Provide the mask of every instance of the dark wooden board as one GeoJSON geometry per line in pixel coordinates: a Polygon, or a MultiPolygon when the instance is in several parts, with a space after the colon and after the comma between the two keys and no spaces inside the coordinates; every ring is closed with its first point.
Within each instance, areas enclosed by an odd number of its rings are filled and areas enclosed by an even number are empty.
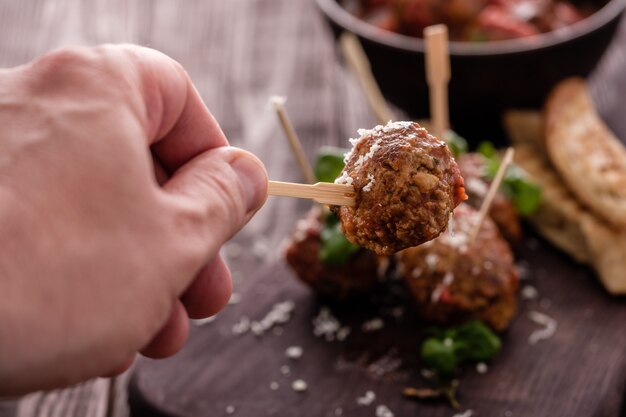
{"type": "MultiPolygon", "coordinates": [[[[105,42],[131,42],[151,46],[176,58],[187,69],[200,93],[233,144],[253,151],[265,162],[273,179],[291,181],[303,180],[266,100],[271,93],[288,97],[287,109],[310,157],[321,144],[344,145],[358,127],[370,127],[375,123],[357,83],[339,64],[328,28],[311,0],[249,0],[227,1],[188,0],[183,3],[164,0],[54,0],[0,1],[0,66],[7,67],[22,64],[47,51],[69,45],[87,45],[105,42]]],[[[245,310],[251,315],[250,296],[256,302],[255,293],[274,280],[289,284],[287,296],[293,291],[302,301],[289,328],[302,325],[304,334],[310,335],[310,327],[301,315],[314,308],[313,299],[289,277],[283,267],[270,268],[266,273],[278,275],[270,280],[252,272],[260,266],[259,257],[252,254],[252,242],[275,246],[308,204],[294,199],[270,199],[264,208],[235,240],[242,255],[232,265],[238,292],[245,292],[244,302],[219,317],[233,320],[245,310]],[[257,289],[244,289],[257,279],[257,289]]],[[[95,380],[70,389],[31,394],[18,402],[0,402],[0,417],[97,416],[127,416],[124,406],[125,376],[111,384],[106,380],[95,380]]],[[[626,140],[626,119],[623,115],[623,103],[626,93],[626,23],[622,25],[614,43],[590,80],[591,89],[601,114],[622,140],[626,140]]],[[[212,362],[225,362],[221,354],[233,348],[239,353],[254,345],[247,335],[236,341],[229,337],[221,346],[224,351],[207,350],[212,357],[196,364],[188,358],[183,364],[163,362],[155,365],[168,367],[171,378],[177,379],[191,368],[191,372],[213,369],[212,362]]],[[[278,415],[296,414],[285,406],[299,400],[280,379],[282,389],[277,393],[265,390],[251,399],[263,394],[272,405],[263,415],[272,410],[278,415]]],[[[224,398],[219,404],[245,396],[237,388],[231,397],[210,393],[219,382],[212,381],[186,394],[189,402],[224,398]]],[[[156,384],[141,392],[156,406],[175,402],[177,394],[156,384]]],[[[305,348],[306,361],[313,361],[314,345],[323,350],[332,349],[327,357],[334,358],[346,349],[312,340],[305,348]]],[[[344,372],[333,380],[343,381],[341,377],[367,379],[379,396],[396,396],[398,383],[386,391],[366,376],[344,372]]],[[[608,389],[615,399],[621,389],[607,378],[606,383],[585,386],[605,399],[608,389]]],[[[260,382],[247,358],[254,355],[250,353],[237,360],[242,369],[234,368],[237,375],[248,372],[255,383],[260,382]]],[[[355,389],[347,391],[337,402],[345,403],[346,415],[353,414],[355,389]]],[[[264,295],[258,299],[265,304],[256,311],[261,315],[277,296],[264,295]]],[[[139,374],[162,379],[166,373],[144,372],[144,362],[139,362],[139,374]]],[[[282,350],[289,342],[286,338],[276,354],[276,364],[283,358],[282,350]]],[[[613,401],[606,405],[607,415],[615,415],[613,401]]],[[[250,410],[239,407],[234,415],[250,415],[250,410]]],[[[311,386],[308,396],[319,399],[318,392],[311,386]]],[[[375,411],[370,407],[362,412],[373,417],[375,411]]],[[[597,354],[595,360],[603,365],[605,359],[597,354]]],[[[174,404],[174,409],[186,415],[184,409],[174,404]]],[[[463,398],[469,397],[468,387],[463,389],[463,398]]],[[[223,408],[216,407],[218,412],[205,414],[224,414],[223,408]]],[[[612,369],[609,378],[621,375],[612,369]]],[[[266,379],[279,373],[272,365],[272,373],[266,379]]],[[[586,407],[577,414],[591,414],[586,407]]],[[[195,332],[215,331],[207,327],[195,332]]],[[[418,407],[427,414],[431,408],[418,407]]],[[[402,410],[392,408],[397,417],[402,410]]],[[[443,415],[452,415],[452,411],[444,410],[443,415]]],[[[196,410],[209,409],[200,404],[196,410]]],[[[233,385],[230,381],[223,390],[233,385]]]]}
{"type": "MultiPolygon", "coordinates": [[[[389,307],[402,304],[402,290],[395,296],[380,297],[372,304],[333,305],[317,298],[296,280],[285,265],[279,262],[257,273],[240,291],[241,303],[229,306],[212,323],[193,328],[189,342],[180,354],[164,361],[140,360],[130,382],[130,402],[133,415],[212,416],[227,415],[227,406],[232,405],[237,416],[335,416],[339,407],[343,416],[375,416],[377,405],[384,404],[397,416],[452,416],[455,412],[446,405],[419,403],[402,398],[401,389],[408,385],[424,386],[417,355],[421,334],[424,327],[409,309],[401,320],[389,314],[389,307]],[[251,334],[233,335],[232,326],[245,316],[259,321],[277,301],[293,300],[296,305],[293,316],[280,335],[269,332],[260,337],[251,334]],[[329,305],[341,323],[349,325],[353,331],[344,342],[329,342],[313,335],[312,321],[321,306],[329,305]],[[361,332],[361,323],[374,317],[383,317],[386,326],[378,332],[361,332]],[[298,361],[286,358],[285,349],[293,345],[303,346],[304,356],[298,361]],[[369,390],[377,395],[371,406],[358,405],[356,399],[369,390]],[[303,393],[292,391],[291,382],[301,377],[310,387],[303,393]],[[288,377],[280,372],[283,365],[289,365],[291,373],[288,377]],[[276,392],[269,388],[272,381],[278,382],[280,388],[276,392]]],[[[619,416],[626,390],[626,303],[621,299],[609,296],[596,281],[591,270],[574,264],[569,258],[532,236],[519,254],[526,278],[521,284],[535,286],[540,296],[533,300],[520,300],[520,312],[504,338],[504,347],[500,356],[490,364],[487,374],[478,374],[473,367],[462,371],[459,398],[464,409],[472,409],[475,416],[619,416]],[[526,317],[531,310],[542,312],[558,321],[558,329],[553,337],[531,345],[528,340],[530,334],[540,327],[526,317]]],[[[399,290],[397,283],[390,287],[399,290]]]]}

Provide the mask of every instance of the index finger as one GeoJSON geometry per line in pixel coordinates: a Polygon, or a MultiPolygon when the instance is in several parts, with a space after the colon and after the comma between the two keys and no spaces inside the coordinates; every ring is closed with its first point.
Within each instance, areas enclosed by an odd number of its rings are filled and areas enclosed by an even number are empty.
{"type": "Polygon", "coordinates": [[[218,123],[205,105],[187,73],[179,63],[162,53],[152,49],[130,45],[124,47],[132,56],[137,65],[137,82],[143,99],[147,138],[156,157],[168,173],[172,173],[181,166],[198,155],[212,148],[229,145],[218,123]]]}

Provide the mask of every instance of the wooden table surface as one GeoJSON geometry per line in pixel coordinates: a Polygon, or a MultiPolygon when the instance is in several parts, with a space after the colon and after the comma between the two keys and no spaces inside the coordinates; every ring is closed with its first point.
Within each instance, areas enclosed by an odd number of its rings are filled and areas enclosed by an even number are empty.
{"type": "MultiPolygon", "coordinates": [[[[231,143],[256,153],[266,163],[271,179],[301,181],[301,176],[268,104],[269,95],[288,96],[287,108],[310,156],[322,144],[345,145],[345,140],[353,135],[357,128],[374,125],[374,120],[356,83],[338,62],[330,33],[311,0],[189,0],[177,2],[169,0],[54,0],[2,0],[0,4],[0,66],[7,67],[22,64],[47,51],[70,45],[131,42],[159,49],[181,62],[187,69],[208,106],[220,122],[231,143]]],[[[0,417],[63,416],[127,416],[126,395],[127,375],[111,380],[97,379],[71,389],[32,394],[21,399],[0,402],[0,417]]],[[[276,248],[308,206],[305,201],[272,198],[257,216],[224,250],[234,275],[235,288],[262,265],[274,262],[277,254],[276,248]]],[[[623,116],[623,101],[626,96],[626,25],[622,25],[615,42],[591,79],[592,91],[600,112],[622,139],[626,138],[626,120],[623,116]]]]}

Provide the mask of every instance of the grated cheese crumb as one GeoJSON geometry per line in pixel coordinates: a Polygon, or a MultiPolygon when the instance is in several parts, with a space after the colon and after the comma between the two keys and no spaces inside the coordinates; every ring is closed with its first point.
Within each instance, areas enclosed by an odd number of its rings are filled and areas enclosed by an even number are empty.
{"type": "Polygon", "coordinates": [[[475,194],[481,197],[485,197],[487,195],[489,187],[487,185],[484,181],[478,178],[470,177],[465,180],[465,186],[466,190],[470,193],[475,194]]]}
{"type": "Polygon", "coordinates": [[[255,321],[250,324],[250,329],[255,336],[260,336],[264,334],[265,330],[262,325],[258,322],[255,321]]]}
{"type": "Polygon", "coordinates": [[[438,255],[437,255],[433,253],[430,253],[425,256],[425,261],[428,267],[430,272],[434,272],[436,268],[438,261],[438,255]]]}
{"type": "Polygon", "coordinates": [[[374,318],[372,319],[367,321],[363,323],[361,327],[363,332],[370,332],[377,331],[383,328],[384,326],[384,321],[380,318],[374,318]]]}
{"type": "Polygon", "coordinates": [[[330,342],[336,340],[342,341],[347,337],[350,332],[349,328],[341,325],[337,318],[333,316],[329,308],[327,307],[321,307],[317,316],[313,318],[312,322],[313,326],[313,334],[317,337],[323,337],[330,342]]]}
{"type": "Polygon", "coordinates": [[[285,352],[286,356],[290,359],[298,359],[302,357],[303,353],[303,348],[300,346],[291,346],[287,348],[285,352]]]}
{"type": "Polygon", "coordinates": [[[397,306],[392,308],[391,313],[392,317],[393,317],[396,319],[400,319],[404,316],[405,312],[405,308],[402,306],[397,306]]]}
{"type": "Polygon", "coordinates": [[[233,292],[230,297],[228,303],[229,305],[233,305],[238,304],[241,300],[241,296],[239,293],[235,293],[233,292]]]}
{"type": "Polygon", "coordinates": [[[431,295],[431,303],[438,303],[444,290],[450,286],[454,281],[454,274],[449,271],[444,276],[441,283],[434,290],[431,295]]]}
{"type": "Polygon", "coordinates": [[[480,362],[476,364],[476,369],[477,373],[482,374],[483,374],[487,373],[488,369],[488,368],[487,364],[483,362],[480,362]]]}
{"type": "Polygon", "coordinates": [[[442,282],[445,286],[447,286],[451,285],[454,281],[454,274],[450,271],[445,274],[443,279],[442,282]]]}
{"type": "Polygon", "coordinates": [[[257,237],[252,246],[251,253],[258,259],[264,259],[271,252],[271,248],[266,238],[257,237]]]}
{"type": "Polygon", "coordinates": [[[350,328],[346,326],[342,326],[339,330],[336,335],[336,339],[341,342],[342,341],[343,341],[347,338],[351,331],[351,329],[350,328]]]}
{"type": "Polygon", "coordinates": [[[357,169],[361,167],[363,163],[372,158],[376,151],[378,151],[381,147],[380,143],[381,144],[383,140],[382,138],[378,138],[370,147],[370,148],[366,154],[362,155],[361,154],[355,163],[354,166],[357,169]]]}
{"type": "Polygon", "coordinates": [[[379,405],[376,409],[376,417],[394,417],[393,413],[387,406],[383,405],[379,405]]]}
{"type": "Polygon", "coordinates": [[[393,355],[385,355],[381,357],[367,367],[367,371],[372,377],[377,378],[382,378],[390,374],[395,372],[402,366],[403,362],[400,358],[392,354],[393,355]]]}
{"type": "Polygon", "coordinates": [[[286,365],[282,365],[280,368],[280,370],[281,374],[285,376],[289,376],[291,372],[290,367],[286,365]]]}
{"type": "Polygon", "coordinates": [[[516,265],[517,268],[520,281],[527,280],[530,278],[530,270],[527,262],[523,261],[519,261],[516,265]]]}
{"type": "Polygon", "coordinates": [[[279,384],[277,382],[273,381],[271,381],[269,386],[272,391],[277,391],[279,388],[279,384]]]}
{"type": "Polygon", "coordinates": [[[528,318],[535,323],[544,326],[542,329],[539,329],[532,332],[528,340],[531,345],[533,345],[542,340],[550,339],[556,333],[557,327],[557,321],[554,319],[542,313],[535,311],[529,311],[528,318]]]}
{"type": "Polygon", "coordinates": [[[282,302],[276,303],[261,321],[253,321],[250,325],[250,329],[255,335],[260,336],[273,327],[278,324],[283,324],[288,322],[291,318],[291,314],[295,307],[295,303],[289,300],[282,302]]]}
{"type": "Polygon", "coordinates": [[[235,335],[240,335],[245,333],[249,331],[250,329],[250,321],[248,317],[244,316],[242,317],[241,317],[240,321],[232,326],[232,333],[235,335]]]}
{"type": "Polygon", "coordinates": [[[452,416],[454,417],[471,417],[474,415],[474,411],[470,409],[467,410],[461,413],[457,413],[452,416]]]}
{"type": "Polygon", "coordinates": [[[226,413],[230,415],[235,413],[235,407],[232,405],[228,405],[226,408],[226,413]]]}
{"type": "Polygon", "coordinates": [[[435,372],[429,369],[428,369],[425,368],[420,370],[420,373],[423,378],[428,380],[433,378],[436,376],[435,372]]]}
{"type": "Polygon", "coordinates": [[[530,285],[527,285],[522,288],[521,292],[522,298],[526,299],[527,300],[532,300],[537,298],[538,296],[538,291],[535,287],[530,285]]]}
{"type": "Polygon", "coordinates": [[[300,379],[293,381],[292,385],[292,389],[297,392],[303,392],[307,390],[308,388],[307,384],[304,380],[300,379]]]}
{"type": "Polygon", "coordinates": [[[372,404],[375,400],[376,396],[374,392],[370,390],[366,392],[363,396],[359,397],[358,397],[356,401],[358,405],[364,406],[368,406],[372,404]]]}
{"type": "Polygon", "coordinates": [[[371,191],[372,188],[375,182],[375,178],[374,178],[373,174],[369,173],[368,172],[367,177],[369,181],[362,189],[362,191],[367,192],[371,191]]]}
{"type": "Polygon", "coordinates": [[[334,183],[339,184],[345,184],[352,185],[354,180],[353,179],[353,178],[349,176],[347,172],[344,171],[339,177],[335,179],[334,183]]]}

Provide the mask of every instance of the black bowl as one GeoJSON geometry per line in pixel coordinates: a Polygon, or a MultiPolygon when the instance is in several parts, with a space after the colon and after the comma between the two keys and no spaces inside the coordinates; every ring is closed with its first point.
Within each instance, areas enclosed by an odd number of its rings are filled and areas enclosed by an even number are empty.
{"type": "MultiPolygon", "coordinates": [[[[610,0],[597,12],[580,22],[562,29],[528,38],[484,43],[450,42],[451,70],[452,77],[449,88],[450,116],[452,127],[472,143],[489,140],[502,144],[504,136],[501,125],[502,111],[509,108],[540,108],[548,92],[559,81],[570,76],[586,76],[593,70],[613,38],[621,16],[626,6],[626,0],[610,0]]],[[[316,0],[319,7],[324,12],[337,36],[344,31],[352,32],[359,37],[371,64],[372,70],[386,98],[415,118],[428,118],[428,89],[425,81],[424,60],[424,42],[420,39],[386,31],[356,17],[345,10],[337,0],[316,0]]]]}

